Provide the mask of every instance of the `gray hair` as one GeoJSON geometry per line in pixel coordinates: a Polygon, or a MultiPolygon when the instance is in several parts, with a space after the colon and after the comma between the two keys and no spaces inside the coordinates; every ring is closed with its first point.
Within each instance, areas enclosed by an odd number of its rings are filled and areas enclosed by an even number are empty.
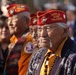
{"type": "MultiPolygon", "coordinates": [[[[68,25],[62,22],[57,22],[59,23],[53,23],[56,24],[61,28],[67,28],[68,26],[68,25]]],[[[50,25],[52,24],[47,24],[50,25]]]]}
{"type": "Polygon", "coordinates": [[[60,22],[56,24],[58,25],[58,26],[62,28],[67,28],[69,26],[67,24],[60,22]]]}
{"type": "Polygon", "coordinates": [[[30,18],[30,12],[26,11],[27,12],[22,12],[16,15],[27,17],[29,20],[30,18]]]}

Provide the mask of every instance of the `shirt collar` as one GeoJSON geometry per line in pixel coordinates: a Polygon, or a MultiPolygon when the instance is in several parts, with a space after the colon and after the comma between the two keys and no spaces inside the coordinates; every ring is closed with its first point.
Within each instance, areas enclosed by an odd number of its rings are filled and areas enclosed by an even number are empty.
{"type": "Polygon", "coordinates": [[[61,57],[61,53],[63,46],[67,39],[66,37],[62,42],[57,49],[55,53],[57,56],[61,57]]]}
{"type": "Polygon", "coordinates": [[[28,36],[30,33],[29,31],[28,33],[24,34],[19,38],[18,38],[14,35],[10,38],[10,42],[14,44],[18,43],[17,42],[20,38],[24,38],[28,36]]]}
{"type": "Polygon", "coordinates": [[[16,44],[16,43],[18,40],[18,38],[14,35],[10,38],[10,42],[14,44],[16,44]]]}

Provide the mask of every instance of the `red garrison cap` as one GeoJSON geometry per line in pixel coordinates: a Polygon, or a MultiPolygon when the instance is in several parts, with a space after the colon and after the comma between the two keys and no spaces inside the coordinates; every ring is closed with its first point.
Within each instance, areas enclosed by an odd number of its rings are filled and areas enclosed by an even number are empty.
{"type": "Polygon", "coordinates": [[[42,25],[55,23],[60,22],[66,23],[66,16],[64,12],[60,10],[48,10],[44,12],[42,11],[37,12],[38,22],[37,20],[37,25],[42,25]]]}
{"type": "Polygon", "coordinates": [[[30,23],[29,24],[30,26],[37,25],[37,15],[38,14],[34,13],[30,15],[30,23]]]}
{"type": "Polygon", "coordinates": [[[10,17],[17,14],[22,12],[27,11],[29,12],[29,8],[28,5],[24,4],[14,4],[10,5],[7,9],[8,9],[8,16],[10,17]]]}

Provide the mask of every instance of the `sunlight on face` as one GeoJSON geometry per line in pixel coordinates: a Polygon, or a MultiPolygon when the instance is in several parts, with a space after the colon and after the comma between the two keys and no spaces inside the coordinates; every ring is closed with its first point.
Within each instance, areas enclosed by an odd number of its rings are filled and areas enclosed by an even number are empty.
{"type": "Polygon", "coordinates": [[[38,30],[37,34],[38,32],[38,37],[41,38],[40,44],[44,46],[51,47],[57,45],[58,42],[61,41],[63,33],[63,28],[60,28],[56,23],[54,24],[47,25],[39,26],[38,25],[38,30]]]}

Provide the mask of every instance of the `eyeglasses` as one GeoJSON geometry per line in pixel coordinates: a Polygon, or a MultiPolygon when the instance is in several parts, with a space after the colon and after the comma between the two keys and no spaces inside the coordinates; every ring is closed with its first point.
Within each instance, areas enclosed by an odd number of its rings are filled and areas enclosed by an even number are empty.
{"type": "Polygon", "coordinates": [[[51,28],[53,27],[46,27],[42,28],[40,27],[39,26],[38,31],[46,30],[44,31],[52,31],[59,28],[60,27],[53,28],[55,27],[51,28]]]}

